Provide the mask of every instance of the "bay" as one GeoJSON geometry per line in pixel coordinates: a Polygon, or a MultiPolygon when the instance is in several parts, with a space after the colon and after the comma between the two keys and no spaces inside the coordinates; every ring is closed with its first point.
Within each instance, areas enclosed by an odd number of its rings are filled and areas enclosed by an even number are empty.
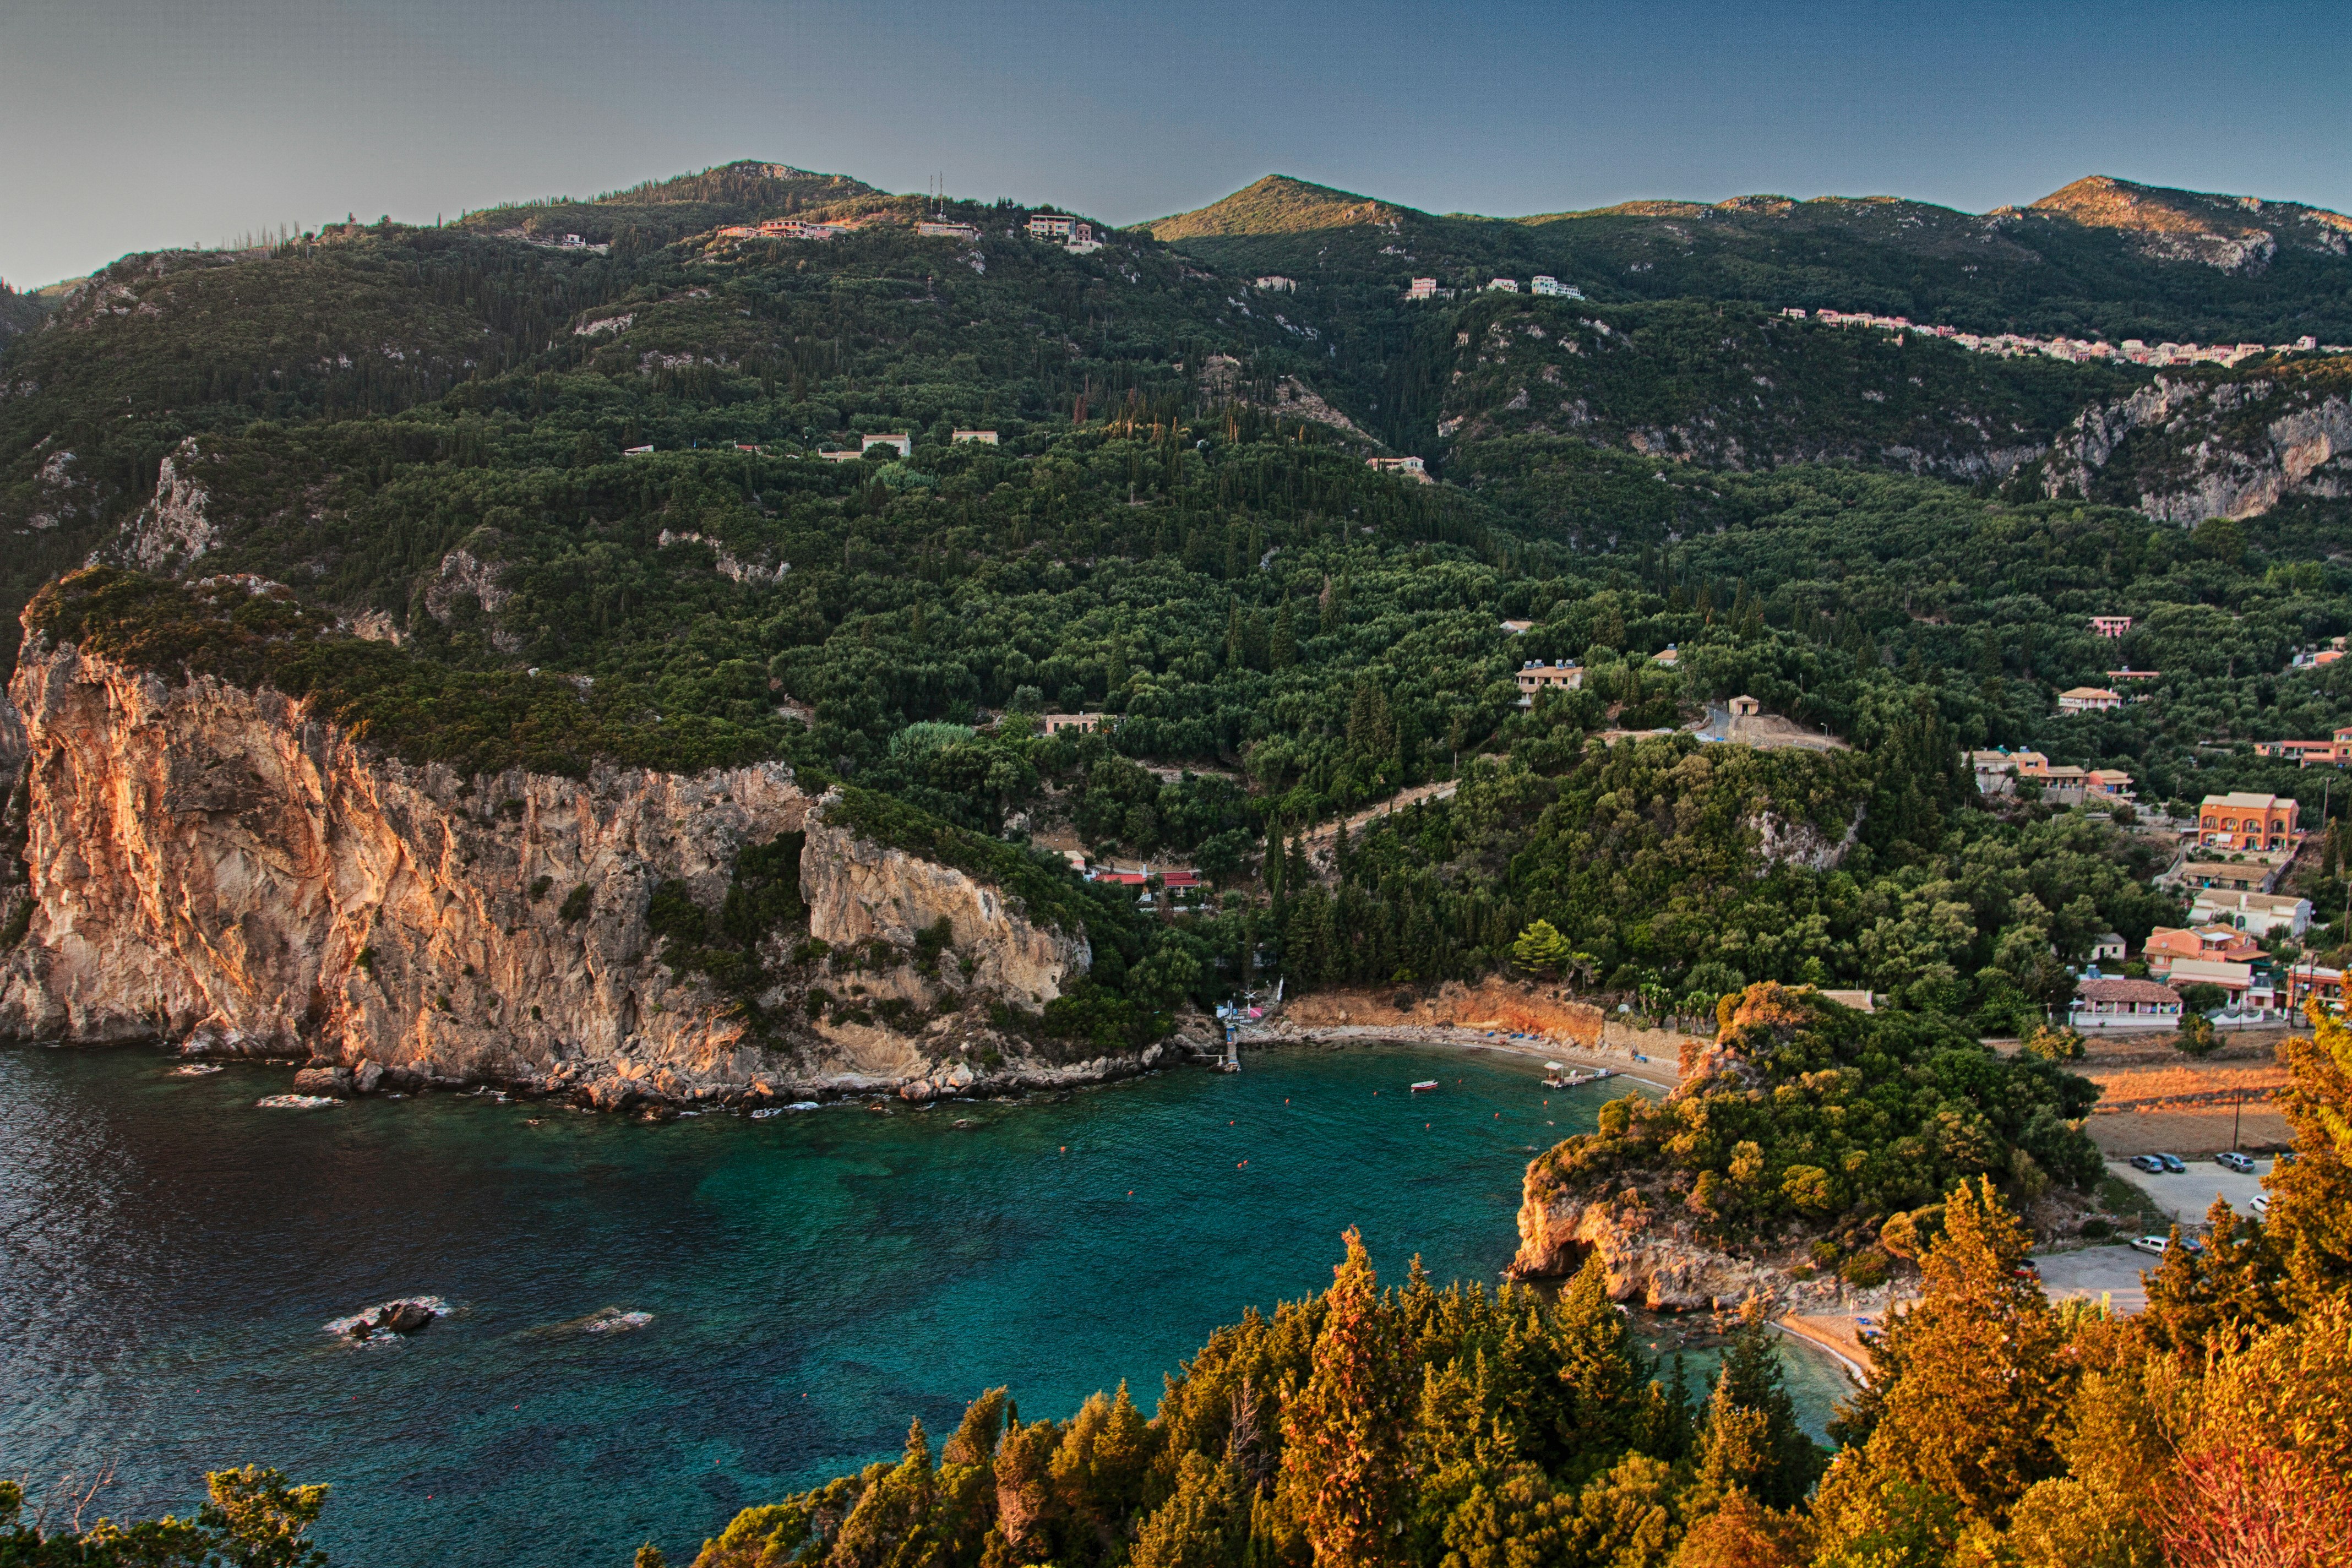
{"type": "MultiPolygon", "coordinates": [[[[872,1111],[853,1105],[756,1121],[719,1113],[656,1126],[468,1095],[363,1101],[313,1112],[256,1109],[289,1071],[251,1064],[189,1079],[152,1050],[0,1050],[0,1468],[51,1496],[111,1476],[89,1511],[138,1516],[194,1506],[205,1469],[257,1461],[334,1488],[319,1536],[341,1566],[621,1564],[648,1538],[682,1562],[736,1510],[898,1452],[914,1417],[940,1441],[977,1391],[1006,1384],[1025,1417],[1062,1416],[1123,1378],[1148,1414],[1170,1373],[1221,1322],[1321,1289],[1352,1224],[1392,1281],[1417,1253],[1435,1279],[1494,1281],[1512,1254],[1519,1175],[1532,1151],[1592,1125],[1599,1105],[1625,1087],[1545,1092],[1528,1058],[1392,1046],[1255,1053],[1238,1076],[1184,1070],[1047,1099],[872,1111]],[[350,1343],[324,1326],[378,1301],[437,1297],[449,1312],[414,1340],[350,1343]]],[[[1815,1431],[1843,1384],[1826,1359],[1790,1351],[1791,1381],[1815,1431]]]]}

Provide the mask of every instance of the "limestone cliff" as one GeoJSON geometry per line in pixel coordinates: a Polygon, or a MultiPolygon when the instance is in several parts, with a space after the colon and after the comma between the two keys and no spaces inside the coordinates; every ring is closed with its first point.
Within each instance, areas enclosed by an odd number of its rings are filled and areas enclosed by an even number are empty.
{"type": "Polygon", "coordinates": [[[2292,497],[2352,497],[2352,405],[2333,366],[2293,365],[2241,380],[2159,377],[2125,401],[2086,408],[2052,447],[2041,470],[2041,489],[2050,497],[2079,496],[2136,507],[2153,519],[2189,524],[2215,516],[2246,519],[2264,515],[2292,497]]]}
{"type": "Polygon", "coordinates": [[[474,1079],[576,1091],[600,1104],[838,1089],[980,1089],[1132,1070],[1135,1060],[1055,1065],[1025,1040],[989,1026],[993,1005],[1035,1009],[1090,962],[1084,940],[1031,926],[983,881],[827,825],[788,766],[774,763],[688,776],[599,765],[583,780],[525,773],[469,777],[383,758],[289,698],[201,678],[179,682],[31,638],[11,685],[25,758],[18,789],[31,918],[0,963],[0,1034],[83,1042],[159,1037],[204,1052],[312,1057],[339,1087],[474,1079]],[[647,917],[665,885],[708,911],[726,898],[740,851],[807,829],[798,871],[812,937],[856,957],[843,977],[771,939],[763,994],[746,999],[686,964],[674,969],[647,917]],[[943,920],[953,935],[945,952],[915,950],[943,920]]]}
{"type": "Polygon", "coordinates": [[[821,808],[810,820],[803,859],[802,888],[813,936],[838,948],[878,940],[895,948],[913,948],[922,933],[948,921],[962,984],[1034,1007],[1059,997],[1064,983],[1091,966],[1091,952],[1085,937],[1040,927],[1007,909],[1003,893],[961,871],[866,841],[829,822],[821,808]]]}

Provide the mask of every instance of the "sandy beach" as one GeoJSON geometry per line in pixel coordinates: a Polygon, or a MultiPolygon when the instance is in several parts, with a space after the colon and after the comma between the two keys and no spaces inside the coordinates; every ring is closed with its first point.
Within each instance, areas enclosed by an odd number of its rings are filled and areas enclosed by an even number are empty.
{"type": "Polygon", "coordinates": [[[1244,1026],[1238,1036],[1245,1046],[1318,1043],[1328,1041],[1391,1042],[1490,1051],[1529,1058],[1540,1062],[1558,1061],[1572,1068],[1605,1069],[1615,1077],[1633,1079],[1662,1092],[1671,1091],[1676,1081],[1675,1064],[1622,1052],[1598,1050],[1571,1043],[1524,1037],[1458,1026],[1400,1024],[1296,1026],[1276,1022],[1244,1026]]]}

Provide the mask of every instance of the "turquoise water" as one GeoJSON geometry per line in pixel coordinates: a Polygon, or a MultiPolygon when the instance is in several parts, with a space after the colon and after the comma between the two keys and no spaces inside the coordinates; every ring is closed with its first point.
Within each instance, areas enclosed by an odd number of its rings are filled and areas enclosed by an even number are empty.
{"type": "MultiPolygon", "coordinates": [[[[1169,1371],[1222,1321],[1322,1287],[1351,1223],[1391,1279],[1417,1251],[1435,1278],[1493,1280],[1512,1254],[1518,1177],[1531,1149],[1591,1125],[1603,1090],[1546,1093],[1525,1058],[1371,1047],[1254,1054],[1241,1075],[1185,1071],[1052,1099],[877,1114],[849,1107],[756,1121],[719,1114],[658,1126],[463,1096],[356,1103],[317,1113],[255,1110],[290,1074],[257,1065],[184,1079],[152,1051],[0,1051],[0,1468],[46,1492],[60,1476],[115,1475],[91,1512],[186,1510],[207,1467],[257,1461],[336,1487],[320,1536],[342,1566],[621,1564],[648,1537],[680,1560],[738,1510],[898,1450],[912,1415],[942,1437],[978,1389],[1009,1384],[1025,1416],[1059,1415],[1123,1377],[1149,1412],[1169,1371]],[[452,1311],[413,1341],[352,1345],[323,1331],[330,1321],[393,1297],[438,1296],[452,1311]],[[583,1320],[610,1308],[651,1317],[631,1331],[584,1332],[583,1320]]],[[[1840,1389],[1833,1369],[1809,1356],[1791,1368],[1816,1424],[1840,1389]]]]}

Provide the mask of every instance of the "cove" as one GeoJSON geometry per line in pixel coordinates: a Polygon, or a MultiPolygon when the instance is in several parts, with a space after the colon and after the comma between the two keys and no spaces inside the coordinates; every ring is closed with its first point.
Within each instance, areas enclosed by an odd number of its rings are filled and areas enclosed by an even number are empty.
{"type": "MultiPolygon", "coordinates": [[[[660,1125],[447,1094],[310,1112],[256,1110],[291,1073],[257,1065],[182,1079],[157,1051],[0,1050],[0,1468],[46,1496],[61,1476],[115,1475],[89,1512],[187,1511],[208,1468],[255,1461],[335,1487],[319,1536],[341,1566],[622,1564],[649,1537],[682,1563],[735,1511],[898,1451],[911,1416],[942,1440],[972,1394],[1007,1384],[1025,1417],[1062,1416],[1123,1377],[1148,1415],[1169,1373],[1222,1321],[1322,1288],[1352,1223],[1391,1282],[1417,1252],[1434,1279],[1494,1281],[1512,1254],[1520,1172],[1532,1151],[1583,1130],[1621,1086],[1545,1092],[1530,1059],[1406,1047],[1253,1053],[1238,1076],[1187,1069],[1061,1097],[876,1114],[851,1105],[754,1121],[721,1113],[660,1125]],[[432,1295],[451,1311],[415,1340],[352,1345],[323,1331],[328,1321],[388,1299],[432,1295]],[[589,1331],[605,1309],[651,1315],[640,1327],[589,1331]]],[[[1791,1383],[1814,1429],[1843,1387],[1832,1363],[1792,1348],[1791,1383]]]]}

